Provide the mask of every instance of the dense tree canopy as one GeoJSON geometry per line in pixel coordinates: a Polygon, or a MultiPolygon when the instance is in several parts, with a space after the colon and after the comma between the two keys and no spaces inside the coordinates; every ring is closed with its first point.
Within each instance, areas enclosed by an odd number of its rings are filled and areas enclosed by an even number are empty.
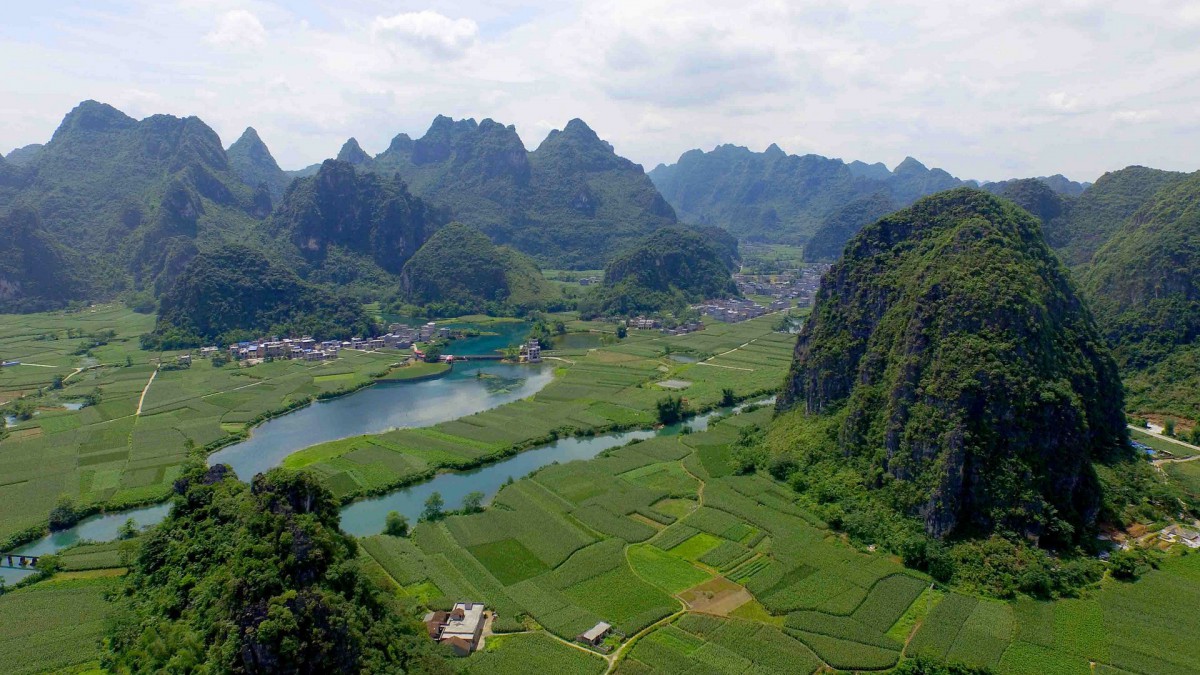
{"type": "Polygon", "coordinates": [[[121,607],[110,631],[111,652],[105,665],[114,670],[136,672],[287,673],[441,673],[450,672],[419,624],[402,618],[392,598],[376,589],[358,567],[355,541],[338,530],[338,509],[330,494],[309,475],[276,470],[255,477],[251,486],[239,481],[225,465],[206,468],[196,464],[176,482],[172,512],[164,522],[147,535],[128,576],[121,607]]]}

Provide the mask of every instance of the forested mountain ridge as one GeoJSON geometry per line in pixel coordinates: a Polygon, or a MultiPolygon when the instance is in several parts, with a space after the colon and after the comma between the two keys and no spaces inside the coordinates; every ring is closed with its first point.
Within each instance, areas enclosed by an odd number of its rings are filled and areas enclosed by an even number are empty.
{"type": "Polygon", "coordinates": [[[684,153],[675,164],[658,166],[648,174],[682,220],[724,227],[738,237],[788,243],[803,243],[848,203],[883,191],[900,206],[926,194],[961,185],[962,181],[939,169],[930,170],[910,156],[891,172],[881,165],[853,164],[812,154],[801,156],[789,155],[774,144],[760,154],[739,146],[722,145],[709,152],[694,150],[684,153]]]}
{"type": "Polygon", "coordinates": [[[611,261],[605,269],[603,284],[581,303],[580,311],[586,315],[627,315],[660,311],[664,309],[679,311],[689,304],[706,299],[731,297],[739,295],[728,265],[728,251],[722,245],[710,243],[702,234],[680,227],[667,227],[654,232],[611,261]]]}
{"type": "MultiPolygon", "coordinates": [[[[849,236],[874,219],[924,196],[960,186],[979,186],[975,181],[961,180],[941,169],[930,169],[910,156],[891,170],[881,163],[848,162],[812,154],[801,156],[789,155],[773,144],[760,154],[728,143],[707,152],[694,149],[683,154],[675,164],[658,166],[648,174],[682,220],[724,227],[740,238],[811,246],[813,250],[806,253],[810,260],[835,260],[849,236]],[[893,208],[882,210],[890,202],[893,208]]],[[[1034,179],[1067,198],[1080,195],[1088,186],[1057,175],[1034,179]]],[[[985,184],[981,187],[997,193],[1012,181],[985,184]]]]}
{"type": "Polygon", "coordinates": [[[269,199],[265,203],[232,172],[217,134],[199,119],[157,115],[138,121],[105,104],[87,100],[68,113],[51,139],[0,185],[0,211],[18,205],[38,212],[44,231],[63,247],[67,260],[86,282],[87,297],[101,298],[131,287],[161,290],[199,249],[250,233],[255,222],[270,211],[269,199]]]}
{"type": "Polygon", "coordinates": [[[1095,305],[1098,320],[1122,364],[1132,369],[1147,367],[1168,358],[1175,350],[1193,345],[1200,336],[1200,172],[1181,179],[1172,180],[1132,215],[1097,253],[1083,278],[1083,285],[1095,305]]]}
{"type": "Polygon", "coordinates": [[[482,230],[497,244],[506,244],[533,257],[540,263],[557,267],[594,268],[603,265],[624,243],[675,222],[675,214],[639,166],[619,156],[581,120],[571,120],[562,131],[554,130],[537,149],[529,153],[514,129],[491,120],[455,120],[439,115],[424,136],[415,140],[404,134],[396,136],[385,151],[372,158],[351,138],[337,156],[362,171],[399,174],[415,194],[435,204],[446,206],[455,220],[482,230]]]}
{"type": "Polygon", "coordinates": [[[290,184],[279,206],[265,225],[266,233],[278,243],[286,242],[291,245],[282,247],[287,263],[308,281],[340,285],[363,284],[384,287],[392,284],[408,260],[425,242],[438,226],[446,222],[445,212],[412,195],[400,177],[357,170],[352,164],[339,160],[326,160],[315,175],[296,179],[290,184]]]}
{"type": "Polygon", "coordinates": [[[64,254],[60,247],[44,230],[36,213],[30,209],[18,207],[5,214],[0,214],[0,263],[0,313],[42,311],[61,308],[69,302],[83,296],[83,288],[71,267],[65,263],[64,254]]]}
{"type": "Polygon", "coordinates": [[[261,139],[254,127],[247,127],[240,138],[227,148],[226,152],[231,168],[246,185],[255,188],[261,184],[266,185],[274,203],[278,203],[292,178],[280,168],[267,146],[261,139]]]}
{"type": "Polygon", "coordinates": [[[1131,166],[1123,169],[1106,173],[1080,195],[1070,210],[1069,216],[1054,223],[1047,223],[1045,237],[1068,265],[1073,267],[1089,263],[1095,254],[1122,225],[1160,190],[1183,179],[1185,174],[1159,170],[1138,166],[1131,166]]]}
{"type": "Polygon", "coordinates": [[[780,411],[798,410],[829,431],[798,443],[794,449],[800,467],[843,463],[871,489],[883,490],[882,501],[921,521],[927,534],[936,537],[1003,530],[1068,544],[1094,524],[1101,500],[1092,462],[1126,454],[1122,389],[1113,360],[1067,273],[1043,241],[1038,221],[1010,203],[978,190],[962,188],[928,197],[861,230],[823,280],[812,316],[799,336],[791,373],[779,402],[780,411]]]}
{"type": "Polygon", "coordinates": [[[289,269],[271,261],[260,251],[241,245],[227,245],[197,254],[181,272],[162,297],[156,327],[148,342],[166,348],[187,347],[213,343],[225,344],[268,335],[311,335],[326,339],[340,339],[373,334],[373,324],[358,303],[341,295],[306,282],[289,269]]]}

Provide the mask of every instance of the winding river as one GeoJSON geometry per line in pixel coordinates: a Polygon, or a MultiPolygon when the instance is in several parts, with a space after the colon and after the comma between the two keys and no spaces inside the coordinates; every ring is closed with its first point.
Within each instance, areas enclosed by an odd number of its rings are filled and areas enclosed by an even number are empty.
{"type": "MultiPolygon", "coordinates": [[[[419,382],[380,383],[341,398],[320,402],[274,419],[254,429],[250,438],[212,454],[208,463],[228,463],[243,480],[275,466],[293,452],[326,441],[406,427],[426,426],[487,410],[535,394],[553,379],[552,367],[504,364],[497,362],[465,362],[443,377],[419,382]]],[[[364,536],[381,533],[387,511],[399,511],[415,524],[429,495],[436,491],[443,496],[447,510],[461,508],[463,497],[472,492],[483,492],[488,503],[508,478],[519,478],[552,463],[592,458],[604,451],[634,440],[679,433],[685,427],[697,432],[706,429],[709,420],[724,409],[658,430],[639,430],[588,437],[565,438],[471,471],[443,473],[425,482],[370,499],[343,506],[340,526],[350,534],[364,536]]],[[[140,528],[159,523],[169,513],[169,502],[132,510],[89,517],[70,529],[54,533],[13,551],[29,555],[50,554],[84,541],[99,542],[115,540],[122,525],[131,518],[140,528]]],[[[503,333],[455,341],[450,351],[456,354],[485,354],[523,339],[527,324],[500,324],[486,329],[503,333]]],[[[10,584],[35,573],[31,570],[0,568],[0,578],[10,584]]]]}

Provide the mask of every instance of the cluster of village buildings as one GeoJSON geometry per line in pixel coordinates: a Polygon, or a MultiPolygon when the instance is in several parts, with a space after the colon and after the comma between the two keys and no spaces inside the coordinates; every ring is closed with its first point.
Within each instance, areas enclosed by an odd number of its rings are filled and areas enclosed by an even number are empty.
{"type": "MultiPolygon", "coordinates": [[[[390,324],[388,334],[364,338],[357,337],[343,341],[329,340],[319,341],[310,336],[282,338],[273,337],[231,344],[227,349],[228,358],[237,361],[271,359],[290,359],[310,361],[335,360],[342,349],[364,350],[395,349],[408,349],[418,342],[428,342],[434,339],[451,337],[449,329],[437,327],[436,322],[430,322],[416,328],[403,324],[390,324]]],[[[212,358],[222,351],[215,345],[200,348],[199,354],[200,358],[212,358]]],[[[186,362],[184,357],[180,357],[180,362],[186,362]]]]}
{"type": "Polygon", "coordinates": [[[765,315],[769,312],[787,309],[793,305],[787,300],[776,300],[766,307],[747,299],[739,298],[709,300],[695,307],[702,315],[717,321],[729,323],[737,323],[765,315]]]}
{"type": "Polygon", "coordinates": [[[798,269],[788,270],[776,275],[734,275],[734,280],[742,294],[747,295],[769,296],[778,301],[789,301],[801,307],[811,306],[813,302],[822,277],[831,266],[827,264],[814,264],[798,269]]]}

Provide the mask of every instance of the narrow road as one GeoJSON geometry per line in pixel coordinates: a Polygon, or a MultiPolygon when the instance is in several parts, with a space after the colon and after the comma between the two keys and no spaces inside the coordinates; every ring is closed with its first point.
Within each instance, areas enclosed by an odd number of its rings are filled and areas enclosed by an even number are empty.
{"type": "Polygon", "coordinates": [[[1151,462],[1156,466],[1161,466],[1162,464],[1187,462],[1200,460],[1200,446],[1195,445],[1140,427],[1136,427],[1132,425],[1128,425],[1129,429],[1138,431],[1154,438],[1190,449],[1194,454],[1188,457],[1168,459],[1157,459],[1151,462]]]}
{"type": "Polygon", "coordinates": [[[142,412],[144,401],[149,390],[157,374],[158,370],[157,367],[152,373],[145,387],[142,392],[137,409],[134,416],[140,416],[142,412]]]}

